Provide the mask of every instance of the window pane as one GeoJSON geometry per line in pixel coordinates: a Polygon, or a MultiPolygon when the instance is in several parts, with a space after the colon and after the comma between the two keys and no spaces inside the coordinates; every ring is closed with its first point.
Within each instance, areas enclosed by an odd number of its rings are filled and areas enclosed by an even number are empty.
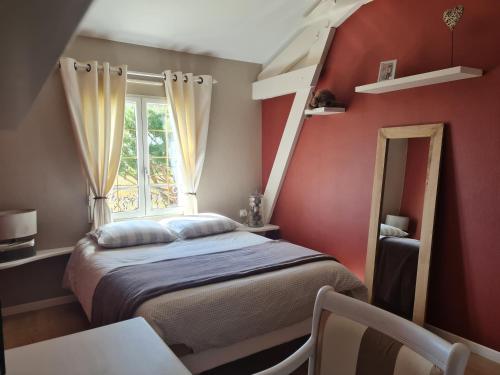
{"type": "Polygon", "coordinates": [[[166,130],[166,124],[168,124],[167,118],[168,118],[167,108],[166,104],[158,103],[148,103],[147,106],[148,130],[152,131],[153,130],[166,130]]]}
{"type": "Polygon", "coordinates": [[[136,129],[130,129],[128,128],[124,130],[124,132],[122,150],[122,157],[136,157],[137,155],[137,138],[136,129]]]}
{"type": "Polygon", "coordinates": [[[167,145],[166,139],[167,135],[165,131],[153,131],[149,130],[148,133],[149,152],[152,157],[165,157],[167,154],[167,145]]]}
{"type": "Polygon", "coordinates": [[[176,183],[174,171],[172,164],[168,158],[150,158],[150,184],[156,185],[159,184],[170,184],[175,185],[176,183]]]}
{"type": "Polygon", "coordinates": [[[166,104],[158,103],[147,103],[148,134],[149,170],[149,182],[151,186],[150,192],[151,206],[152,209],[163,209],[178,205],[178,192],[176,178],[177,154],[178,156],[177,148],[172,127],[169,121],[166,104]]]}
{"type": "Polygon", "coordinates": [[[178,196],[177,187],[174,185],[167,185],[163,186],[159,186],[151,187],[151,205],[153,209],[162,209],[170,207],[177,205],[178,201],[178,196]]]}
{"type": "Polygon", "coordinates": [[[136,211],[139,207],[138,167],[137,142],[137,120],[136,103],[132,101],[127,101],[125,105],[125,126],[120,164],[117,177],[114,184],[110,197],[110,206],[113,213],[136,211]]]}
{"type": "Polygon", "coordinates": [[[125,128],[128,129],[136,129],[136,107],[135,102],[129,101],[127,101],[125,105],[125,128]]]}
{"type": "Polygon", "coordinates": [[[122,157],[118,174],[115,184],[117,186],[127,186],[134,185],[134,186],[138,185],[138,167],[137,158],[122,157]]]}
{"type": "Polygon", "coordinates": [[[123,188],[119,187],[114,187],[111,194],[112,210],[113,213],[136,211],[139,207],[139,191],[138,187],[123,188]]]}

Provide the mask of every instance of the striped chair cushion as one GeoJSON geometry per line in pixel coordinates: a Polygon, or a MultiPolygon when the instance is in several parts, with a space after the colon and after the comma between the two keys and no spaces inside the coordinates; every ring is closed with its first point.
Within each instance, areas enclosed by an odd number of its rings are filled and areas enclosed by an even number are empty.
{"type": "Polygon", "coordinates": [[[320,320],[317,346],[315,374],[320,375],[334,374],[339,375],[439,375],[443,373],[438,367],[414,351],[383,333],[346,318],[338,316],[328,311],[323,311],[320,320]]]}
{"type": "Polygon", "coordinates": [[[216,214],[207,214],[203,214],[170,218],[162,220],[161,223],[177,234],[180,238],[185,239],[200,237],[205,236],[232,231],[236,229],[238,225],[236,222],[224,216],[216,214]]]}
{"type": "Polygon", "coordinates": [[[125,247],[158,243],[166,243],[171,242],[177,239],[176,235],[159,223],[151,220],[131,220],[127,221],[111,223],[102,226],[89,234],[89,235],[94,238],[101,247],[108,248],[118,248],[125,247]]]}

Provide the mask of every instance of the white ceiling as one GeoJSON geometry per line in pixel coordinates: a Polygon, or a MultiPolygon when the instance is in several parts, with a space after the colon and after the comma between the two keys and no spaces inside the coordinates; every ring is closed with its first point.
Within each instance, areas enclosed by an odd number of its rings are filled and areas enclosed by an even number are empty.
{"type": "Polygon", "coordinates": [[[79,34],[94,37],[142,45],[258,63],[266,63],[298,30],[304,12],[315,0],[130,0],[94,0],[79,28],[79,34]]]}

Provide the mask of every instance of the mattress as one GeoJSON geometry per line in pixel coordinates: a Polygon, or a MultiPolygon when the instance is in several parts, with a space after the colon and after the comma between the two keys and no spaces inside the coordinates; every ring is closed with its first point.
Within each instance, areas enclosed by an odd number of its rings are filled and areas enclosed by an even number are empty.
{"type": "MultiPolygon", "coordinates": [[[[316,262],[243,278],[173,292],[151,299],[140,306],[134,314],[146,319],[167,344],[184,348],[185,353],[198,353],[209,349],[226,346],[298,323],[311,316],[317,291],[322,285],[331,285],[337,290],[366,301],[366,289],[359,279],[340,263],[328,260],[316,262]]],[[[176,241],[172,243],[137,246],[124,249],[102,250],[91,238],[85,238],[78,242],[69,260],[64,279],[64,286],[72,290],[82,305],[87,317],[91,317],[94,290],[103,276],[117,267],[147,263],[187,256],[214,253],[266,243],[270,239],[247,232],[236,231],[190,240],[176,241]]]]}

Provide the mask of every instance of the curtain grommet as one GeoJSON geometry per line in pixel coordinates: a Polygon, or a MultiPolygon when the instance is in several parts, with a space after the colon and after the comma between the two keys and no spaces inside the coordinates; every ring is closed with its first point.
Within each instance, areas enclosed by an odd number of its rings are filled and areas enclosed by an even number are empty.
{"type": "Polygon", "coordinates": [[[188,82],[188,78],[187,75],[184,75],[184,78],[183,80],[186,84],[188,82]]]}
{"type": "Polygon", "coordinates": [[[118,75],[121,76],[122,76],[123,72],[123,70],[120,66],[118,69],[118,75]]]}
{"type": "Polygon", "coordinates": [[[86,71],[89,72],[91,71],[91,65],[89,64],[87,64],[86,71]]]}
{"type": "Polygon", "coordinates": [[[172,81],[177,81],[177,76],[178,75],[174,74],[172,79],[174,80],[172,81]]]}
{"type": "Polygon", "coordinates": [[[166,82],[167,78],[166,74],[164,71],[163,76],[163,78],[166,82]]]}
{"type": "Polygon", "coordinates": [[[198,79],[197,83],[200,84],[202,84],[204,82],[203,77],[200,76],[198,79]]]}
{"type": "Polygon", "coordinates": [[[77,69],[77,64],[75,60],[74,65],[75,72],[77,69]]]}

